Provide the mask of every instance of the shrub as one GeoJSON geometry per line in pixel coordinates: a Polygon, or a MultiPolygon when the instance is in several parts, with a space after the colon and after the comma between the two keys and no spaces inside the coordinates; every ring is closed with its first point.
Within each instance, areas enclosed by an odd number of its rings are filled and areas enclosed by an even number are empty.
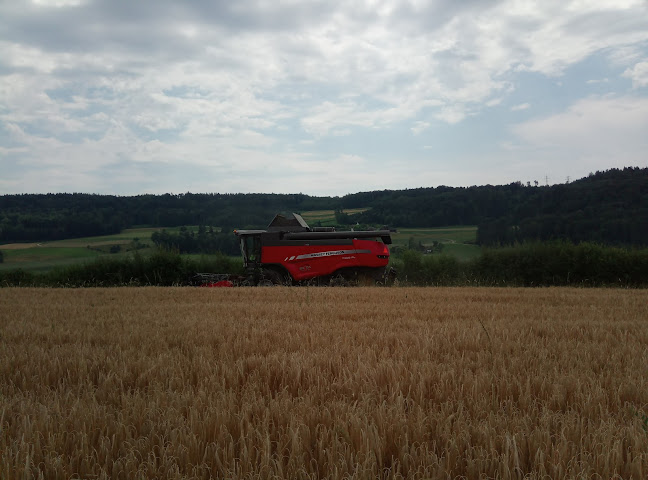
{"type": "MultiPolygon", "coordinates": [[[[449,255],[424,255],[417,251],[405,249],[400,256],[393,255],[390,265],[396,269],[400,283],[408,285],[433,286],[489,285],[496,286],[602,286],[639,287],[648,285],[648,249],[629,250],[586,243],[575,245],[565,242],[542,243],[538,242],[502,248],[485,249],[479,258],[464,263],[449,255]]],[[[198,272],[241,274],[245,271],[240,260],[220,254],[190,258],[182,257],[175,251],[159,250],[146,257],[138,251],[120,258],[103,256],[92,262],[65,267],[42,274],[34,274],[20,270],[0,272],[0,286],[28,286],[32,285],[80,287],[89,286],[150,285],[185,285],[198,272]]]]}
{"type": "Polygon", "coordinates": [[[3,272],[0,272],[0,286],[31,286],[35,285],[35,278],[34,274],[25,271],[21,269],[16,269],[3,272]]]}
{"type": "Polygon", "coordinates": [[[576,245],[565,242],[551,242],[547,243],[532,243],[497,249],[486,249],[480,258],[474,261],[472,267],[476,276],[485,284],[520,286],[623,286],[636,287],[648,285],[648,250],[631,250],[588,243],[576,245]]]}
{"type": "Polygon", "coordinates": [[[200,271],[219,273],[239,273],[242,267],[236,268],[236,262],[222,254],[202,257],[198,260],[182,258],[177,252],[165,250],[159,250],[148,256],[144,256],[138,250],[130,255],[119,258],[101,257],[92,262],[70,266],[62,269],[56,269],[44,275],[43,280],[47,285],[76,287],[91,286],[150,285],[170,286],[186,284],[193,273],[200,271]]]}

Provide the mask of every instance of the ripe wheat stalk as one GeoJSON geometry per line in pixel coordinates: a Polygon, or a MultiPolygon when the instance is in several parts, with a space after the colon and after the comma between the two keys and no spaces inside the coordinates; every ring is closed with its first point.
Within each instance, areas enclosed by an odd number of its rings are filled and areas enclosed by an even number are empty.
{"type": "Polygon", "coordinates": [[[503,478],[645,478],[648,474],[648,436],[643,419],[648,413],[648,328],[648,291],[566,289],[276,288],[222,289],[153,288],[75,289],[0,289],[0,479],[45,478],[236,478],[503,478]]]}

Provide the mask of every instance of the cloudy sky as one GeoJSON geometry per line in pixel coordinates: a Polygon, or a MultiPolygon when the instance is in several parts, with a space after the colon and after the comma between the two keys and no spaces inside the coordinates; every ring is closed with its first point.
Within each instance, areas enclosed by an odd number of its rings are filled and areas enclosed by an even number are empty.
{"type": "Polygon", "coordinates": [[[262,192],[340,195],[362,191],[444,185],[461,186],[521,182],[560,183],[613,167],[648,165],[648,0],[406,0],[194,0],[0,0],[0,193],[81,192],[119,194],[205,192],[262,192]]]}

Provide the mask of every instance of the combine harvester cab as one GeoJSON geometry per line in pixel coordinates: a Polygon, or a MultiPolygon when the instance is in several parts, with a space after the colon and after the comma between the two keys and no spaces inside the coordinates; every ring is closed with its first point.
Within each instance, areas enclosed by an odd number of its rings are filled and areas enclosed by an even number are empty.
{"type": "Polygon", "coordinates": [[[299,214],[293,214],[291,219],[278,214],[265,230],[236,230],[248,276],[248,283],[262,285],[308,282],[319,284],[342,284],[355,283],[366,284],[386,281],[393,273],[386,270],[389,260],[389,250],[387,245],[391,244],[391,235],[389,230],[365,231],[336,231],[332,228],[310,228],[299,214]]]}

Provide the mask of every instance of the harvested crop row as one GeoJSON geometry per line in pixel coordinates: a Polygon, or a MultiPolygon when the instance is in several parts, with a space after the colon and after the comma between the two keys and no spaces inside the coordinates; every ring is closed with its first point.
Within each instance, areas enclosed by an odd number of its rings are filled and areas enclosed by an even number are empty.
{"type": "Polygon", "coordinates": [[[203,289],[177,288],[118,288],[114,289],[0,289],[0,478],[404,478],[549,478],[601,477],[645,478],[648,473],[648,380],[645,370],[648,360],[648,292],[642,290],[350,288],[275,288],[203,289]]]}

